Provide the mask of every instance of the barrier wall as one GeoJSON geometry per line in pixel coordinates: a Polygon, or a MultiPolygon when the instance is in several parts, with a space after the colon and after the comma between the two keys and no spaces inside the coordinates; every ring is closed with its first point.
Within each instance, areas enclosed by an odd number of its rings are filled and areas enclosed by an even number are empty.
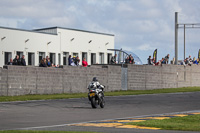
{"type": "Polygon", "coordinates": [[[200,66],[198,65],[187,66],[175,65],[165,65],[159,66],[141,65],[143,66],[137,65],[128,65],[128,89],[131,90],[148,90],[152,89],[169,88],[173,88],[195,86],[200,86],[200,66]]]}
{"type": "MultiPolygon", "coordinates": [[[[0,67],[0,96],[9,96],[31,94],[44,94],[67,93],[71,93],[88,92],[87,87],[93,77],[98,77],[100,83],[106,85],[105,91],[109,91],[122,90],[121,85],[124,80],[120,79],[124,76],[121,76],[121,66],[117,65],[95,65],[86,68],[84,67],[79,67],[65,66],[62,68],[47,68],[35,67],[25,66],[27,67],[19,66],[4,66],[4,69],[0,67]]],[[[127,76],[126,80],[128,90],[145,90],[165,88],[172,88],[192,86],[200,86],[200,66],[195,65],[191,66],[167,65],[158,66],[140,65],[136,65],[129,64],[127,67],[127,76]]]]}
{"type": "Polygon", "coordinates": [[[62,68],[50,68],[32,67],[26,66],[28,67],[18,66],[3,66],[7,69],[0,69],[0,95],[3,96],[25,95],[26,94],[44,94],[67,93],[73,93],[88,92],[87,88],[89,83],[91,82],[93,77],[98,77],[101,84],[106,85],[105,91],[113,91],[121,89],[121,68],[116,66],[106,66],[102,68],[102,66],[87,67],[87,68],[83,67],[79,67],[65,66],[62,68]]]}

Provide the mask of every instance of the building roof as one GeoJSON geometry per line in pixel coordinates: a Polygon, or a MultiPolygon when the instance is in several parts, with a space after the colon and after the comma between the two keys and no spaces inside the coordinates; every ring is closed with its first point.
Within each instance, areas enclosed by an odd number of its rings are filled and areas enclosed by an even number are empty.
{"type": "Polygon", "coordinates": [[[68,28],[60,27],[49,27],[49,28],[35,29],[33,30],[36,31],[45,30],[54,29],[58,29],[56,28],[70,30],[77,31],[90,33],[99,34],[103,35],[114,36],[114,34],[110,34],[97,32],[89,31],[77,29],[68,28]]]}
{"type": "Polygon", "coordinates": [[[4,29],[13,30],[21,31],[30,32],[43,34],[56,35],[58,34],[49,33],[41,32],[40,32],[32,30],[20,29],[7,27],[1,27],[0,25],[0,29],[4,29]]]}

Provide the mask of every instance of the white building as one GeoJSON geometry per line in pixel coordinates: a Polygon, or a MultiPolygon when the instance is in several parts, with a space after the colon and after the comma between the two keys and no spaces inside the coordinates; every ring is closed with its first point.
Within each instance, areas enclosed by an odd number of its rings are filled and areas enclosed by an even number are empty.
{"type": "Polygon", "coordinates": [[[71,29],[59,27],[54,27],[42,29],[32,30],[13,29],[13,28],[0,27],[0,67],[6,64],[10,59],[10,58],[14,59],[16,55],[20,56],[25,55],[26,64],[29,65],[38,66],[42,58],[49,56],[52,63],[57,64],[64,65],[68,65],[68,56],[70,55],[75,56],[79,56],[82,62],[83,57],[85,57],[89,65],[94,64],[105,64],[109,63],[111,56],[113,56],[113,51],[107,51],[107,49],[114,49],[114,35],[110,34],[101,33],[79,30],[75,29],[71,29]]]}

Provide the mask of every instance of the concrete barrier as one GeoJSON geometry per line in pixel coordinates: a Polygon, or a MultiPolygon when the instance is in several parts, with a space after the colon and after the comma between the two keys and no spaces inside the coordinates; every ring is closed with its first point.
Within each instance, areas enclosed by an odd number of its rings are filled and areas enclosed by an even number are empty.
{"type": "MultiPolygon", "coordinates": [[[[19,66],[4,66],[4,69],[0,67],[0,96],[12,96],[16,95],[37,94],[46,94],[69,93],[73,93],[88,92],[87,87],[93,77],[98,77],[100,83],[106,85],[105,91],[111,91],[122,90],[121,85],[123,81],[121,74],[121,65],[94,65],[90,67],[79,67],[65,66],[62,68],[46,68],[26,66],[27,67],[19,66]]],[[[168,65],[157,66],[143,65],[134,65],[130,64],[126,66],[128,71],[127,78],[127,86],[128,90],[145,90],[165,88],[172,88],[194,86],[200,86],[200,66],[196,65],[190,66],[168,65]]]]}

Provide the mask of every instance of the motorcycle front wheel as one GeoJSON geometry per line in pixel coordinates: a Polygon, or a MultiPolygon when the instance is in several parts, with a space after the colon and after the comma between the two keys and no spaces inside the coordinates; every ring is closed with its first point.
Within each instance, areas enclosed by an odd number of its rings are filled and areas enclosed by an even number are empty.
{"type": "Polygon", "coordinates": [[[98,103],[95,98],[96,97],[92,97],[91,100],[91,104],[92,108],[97,108],[98,104],[98,103]]]}

